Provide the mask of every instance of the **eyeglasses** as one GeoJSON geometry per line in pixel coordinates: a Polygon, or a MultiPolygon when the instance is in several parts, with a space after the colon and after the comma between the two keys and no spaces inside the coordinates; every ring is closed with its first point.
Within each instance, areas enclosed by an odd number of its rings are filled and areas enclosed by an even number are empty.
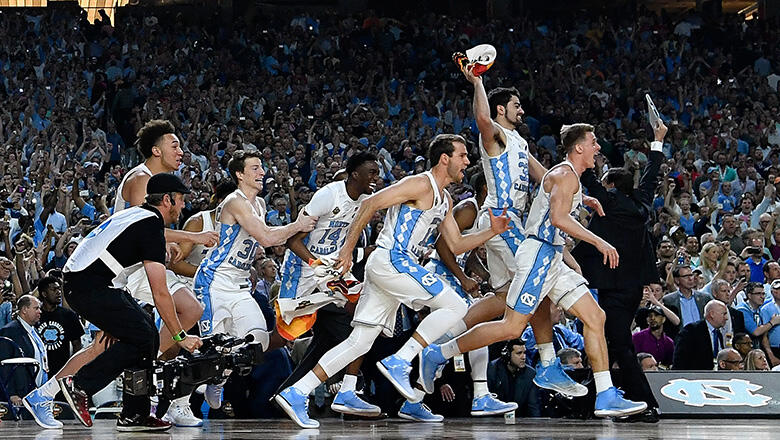
{"type": "Polygon", "coordinates": [[[677,276],[680,278],[685,278],[694,276],[694,275],[692,272],[691,274],[681,275],[677,276]]]}
{"type": "Polygon", "coordinates": [[[740,360],[731,360],[725,359],[721,361],[731,364],[744,364],[744,361],[740,360]]]}

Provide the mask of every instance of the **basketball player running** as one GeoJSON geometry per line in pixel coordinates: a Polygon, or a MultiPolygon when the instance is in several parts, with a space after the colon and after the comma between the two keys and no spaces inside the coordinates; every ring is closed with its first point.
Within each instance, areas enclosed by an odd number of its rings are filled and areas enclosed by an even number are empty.
{"type": "Polygon", "coordinates": [[[366,263],[364,287],[354,315],[352,332],[346,340],[326,353],[314,369],[293,385],[275,396],[275,400],[298,425],[304,428],[318,428],[319,423],[308,416],[308,395],[318,385],[367,352],[380,333],[392,334],[397,308],[402,303],[416,310],[428,306],[432,311],[419,325],[413,335],[397,353],[378,362],[377,367],[406,399],[417,401],[417,395],[409,382],[412,359],[426,346],[440,337],[466,314],[466,305],[451,288],[447,286],[435,275],[418,264],[418,260],[433,244],[434,233],[438,230],[454,254],[460,254],[476,247],[491,237],[507,230],[509,218],[491,216],[491,228],[463,236],[451,214],[451,200],[444,188],[452,182],[460,182],[469,163],[464,139],[456,135],[438,135],[430,142],[428,154],[433,169],[420,175],[410,176],[364,200],[351,226],[335,266],[345,275],[352,266],[352,252],[362,231],[376,211],[388,208],[383,228],[377,241],[377,249],[371,253],[366,263]]]}
{"type": "MultiPolygon", "coordinates": [[[[482,228],[488,219],[486,211],[498,212],[505,207],[512,221],[510,230],[486,242],[487,260],[491,285],[497,295],[474,305],[453,331],[453,335],[457,335],[478,324],[501,316],[505,308],[506,294],[511,280],[515,273],[515,255],[519,245],[525,238],[520,216],[526,205],[530,186],[529,176],[538,183],[547,171],[529,152],[527,143],[515,130],[522,122],[523,110],[519,101],[519,92],[513,88],[497,88],[486,94],[481,77],[475,75],[461,64],[462,73],[474,87],[473,110],[480,133],[480,156],[487,184],[488,192],[485,202],[486,209],[478,221],[482,228]]],[[[555,356],[551,318],[545,314],[532,315],[530,323],[536,335],[541,359],[534,380],[537,386],[559,392],[570,397],[587,395],[587,388],[572,380],[565,372],[555,356]]],[[[583,196],[584,204],[595,209],[599,215],[605,215],[598,200],[583,196]]],[[[572,267],[579,267],[566,249],[563,259],[572,267]]],[[[421,369],[434,367],[421,358],[421,369]]],[[[425,382],[424,390],[432,390],[433,382],[425,382]]],[[[433,377],[431,371],[421,374],[421,378],[433,377]]],[[[540,306],[546,309],[549,303],[540,306]]]]}
{"type": "MultiPolygon", "coordinates": [[[[450,286],[466,303],[470,308],[475,305],[472,295],[479,294],[479,286],[475,280],[466,275],[466,267],[477,258],[471,250],[455,257],[443,240],[437,240],[436,251],[425,268],[434,273],[446,284],[450,286]]],[[[485,416],[501,414],[517,409],[517,403],[499,401],[487,388],[487,371],[489,356],[487,347],[483,347],[468,353],[473,383],[473,396],[471,415],[476,416],[485,416]]],[[[462,234],[468,234],[478,229],[476,223],[487,194],[486,180],[483,173],[478,173],[473,179],[476,196],[461,201],[453,209],[453,216],[462,234]]],[[[428,407],[419,402],[406,401],[398,412],[400,417],[417,421],[438,422],[443,420],[443,416],[431,413],[428,407]]],[[[436,342],[445,342],[460,335],[465,330],[456,325],[436,342]]],[[[434,390],[416,390],[417,395],[421,399],[424,391],[430,392],[434,390]]],[[[478,301],[492,301],[492,294],[478,301]]],[[[421,380],[417,385],[424,386],[421,380]]]]}
{"type": "MultiPolygon", "coordinates": [[[[360,152],[351,156],[346,163],[346,180],[340,180],[329,184],[316,192],[305,209],[308,214],[318,217],[316,228],[308,233],[298,233],[289,240],[282,268],[278,305],[283,319],[288,316],[310,314],[337,299],[331,292],[313,294],[318,287],[318,280],[312,267],[307,262],[334,260],[346,238],[348,228],[354,220],[360,205],[374,190],[379,171],[376,155],[365,152],[360,152]]],[[[280,388],[281,390],[294,383],[313,367],[322,354],[347,338],[351,318],[346,311],[342,314],[319,313],[318,320],[327,319],[331,321],[326,337],[314,339],[322,345],[308,351],[304,359],[280,388]]],[[[334,411],[361,416],[378,416],[381,411],[379,407],[363,401],[356,393],[356,383],[362,361],[362,355],[348,365],[340,389],[331,406],[334,411]]]]}
{"type": "MultiPolygon", "coordinates": [[[[581,320],[584,325],[585,349],[592,364],[597,395],[594,414],[600,417],[617,417],[637,413],[646,409],[646,403],[627,400],[611,382],[604,330],[605,315],[587,288],[587,280],[564,263],[563,249],[567,236],[587,241],[604,254],[604,263],[614,269],[619,263],[617,251],[608,243],[583,227],[574,216],[581,207],[582,197],[579,177],[584,170],[595,166],[594,156],[600,149],[590,124],[573,124],[561,128],[561,139],[567,155],[566,160],[550,169],[541,180],[539,193],[533,201],[526,226],[528,237],[519,247],[515,260],[517,269],[507,294],[506,309],[502,320],[479,324],[461,336],[440,346],[431,345],[423,356],[429,361],[441,364],[455,355],[497,342],[520,337],[531,316],[545,297],[549,296],[551,300],[581,320]]],[[[433,381],[432,376],[423,379],[433,381]]],[[[422,368],[426,374],[431,370],[422,368]]]]}
{"type": "MultiPolygon", "coordinates": [[[[193,280],[198,267],[207,254],[209,248],[203,245],[185,241],[181,246],[182,260],[170,266],[178,278],[169,286],[169,290],[174,291],[184,287],[189,291],[193,291],[193,280]]],[[[223,180],[216,187],[211,199],[210,209],[196,214],[187,219],[183,227],[183,231],[194,232],[209,232],[216,231],[216,207],[231,193],[237,188],[235,183],[230,180],[223,180]]],[[[178,427],[201,427],[204,421],[194,416],[189,403],[191,393],[171,401],[169,406],[162,420],[169,422],[178,427]]],[[[178,354],[179,350],[174,347],[166,353],[163,353],[162,358],[169,358],[178,354]]],[[[160,328],[161,319],[157,315],[156,322],[160,328]]]]}
{"type": "MultiPolygon", "coordinates": [[[[216,213],[219,235],[219,244],[210,250],[195,274],[194,286],[195,292],[205,306],[200,322],[201,334],[224,333],[241,338],[251,335],[254,343],[260,343],[264,351],[268,349],[270,333],[260,308],[251,295],[250,271],[258,246],[266,247],[282,244],[295,233],[312,231],[317,219],[302,212],[293,223],[280,227],[268,227],[264,220],[265,210],[259,201],[258,195],[262,189],[264,173],[259,153],[237,150],[228,164],[229,171],[238,188],[217,207],[216,213]]],[[[222,384],[207,386],[205,394],[206,402],[216,410],[221,406],[222,384]]]]}

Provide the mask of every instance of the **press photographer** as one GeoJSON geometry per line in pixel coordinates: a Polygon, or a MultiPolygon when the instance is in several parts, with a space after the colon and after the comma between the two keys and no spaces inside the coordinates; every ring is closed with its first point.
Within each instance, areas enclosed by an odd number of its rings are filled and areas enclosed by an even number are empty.
{"type": "MultiPolygon", "coordinates": [[[[155,305],[165,325],[178,331],[173,338],[183,348],[191,352],[201,346],[200,338],[187,335],[178,320],[173,301],[166,285],[165,267],[166,249],[164,234],[165,225],[177,222],[184,204],[183,195],[190,192],[177,176],[163,173],[154,176],[148,181],[146,201],[144,205],[123,210],[109,218],[84,238],[68,260],[64,269],[64,294],[71,307],[83,317],[116,339],[115,343],[93,361],[83,366],[75,376],[61,378],[59,382],[62,392],[79,420],[87,427],[92,425],[88,407],[88,397],[106,386],[127,368],[150,368],[157,354],[159,343],[158,332],[151,317],[135,302],[124,288],[129,274],[136,270],[146,270],[155,305]]],[[[150,415],[150,402],[147,396],[135,396],[125,393],[123,397],[123,407],[116,426],[119,431],[167,430],[171,425],[150,415]]]]}

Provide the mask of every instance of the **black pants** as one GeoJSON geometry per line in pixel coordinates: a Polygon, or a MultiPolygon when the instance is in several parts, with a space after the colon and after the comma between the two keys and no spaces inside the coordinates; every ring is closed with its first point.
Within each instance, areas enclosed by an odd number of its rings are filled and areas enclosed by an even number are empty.
{"type": "Polygon", "coordinates": [[[329,350],[345,340],[353,330],[351,326],[352,316],[343,308],[330,304],[323,307],[317,311],[317,318],[312,328],[313,336],[303,358],[290,375],[277,390],[281,391],[295,383],[315,367],[322,356],[329,350]]]}
{"type": "MultiPolygon", "coordinates": [[[[97,287],[77,275],[65,274],[64,293],[69,304],[76,312],[99,328],[118,340],[91,362],[83,366],[74,377],[76,386],[91,396],[109,384],[127,368],[149,368],[156,357],[159,346],[159,336],[151,316],[140,307],[127,291],[104,287],[97,287]]],[[[150,410],[150,402],[148,396],[133,396],[123,393],[123,416],[148,415],[150,410]]]]}
{"type": "Polygon", "coordinates": [[[598,294],[599,304],[606,313],[605,332],[609,356],[610,365],[617,362],[622,380],[622,386],[626,393],[626,397],[632,400],[647,402],[648,407],[657,407],[658,405],[653,395],[646,377],[637,360],[632,340],[631,324],[637,310],[642,297],[642,286],[633,288],[617,290],[599,289],[598,294]]]}

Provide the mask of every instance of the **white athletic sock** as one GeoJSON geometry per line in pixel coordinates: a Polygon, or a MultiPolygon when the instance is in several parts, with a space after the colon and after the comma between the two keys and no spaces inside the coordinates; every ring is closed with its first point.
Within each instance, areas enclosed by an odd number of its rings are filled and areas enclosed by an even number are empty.
{"type": "Polygon", "coordinates": [[[188,394],[172,400],[170,404],[172,408],[174,405],[178,406],[182,406],[189,405],[190,394],[188,394]]]}
{"type": "Polygon", "coordinates": [[[342,384],[339,392],[355,391],[357,382],[357,376],[353,375],[345,374],[343,378],[342,384]]]}
{"type": "Polygon", "coordinates": [[[412,403],[418,403],[422,401],[425,395],[425,392],[417,388],[413,388],[414,394],[414,399],[408,400],[412,403]]]}
{"type": "Polygon", "coordinates": [[[456,337],[464,333],[468,330],[467,326],[463,319],[461,319],[456,322],[456,324],[448,331],[454,336],[452,337],[456,337]]]}
{"type": "Polygon", "coordinates": [[[397,351],[396,355],[409,362],[420,352],[422,351],[423,347],[413,336],[397,351]]]}
{"type": "Polygon", "coordinates": [[[537,344],[537,348],[539,353],[541,365],[545,367],[551,365],[554,361],[556,359],[554,346],[552,342],[549,343],[537,344]]]}
{"type": "Polygon", "coordinates": [[[475,399],[483,396],[489,394],[488,386],[486,381],[473,381],[473,395],[475,399]]]}
{"type": "Polygon", "coordinates": [[[445,343],[440,346],[442,354],[445,359],[450,359],[457,355],[461,353],[458,347],[457,342],[457,338],[452,340],[445,343]]]}
{"type": "Polygon", "coordinates": [[[613,386],[611,379],[610,372],[608,371],[602,371],[598,372],[594,372],[594,377],[596,390],[597,394],[608,389],[613,386]]]}
{"type": "Polygon", "coordinates": [[[39,388],[40,394],[45,397],[53,399],[60,390],[59,384],[55,377],[53,376],[39,388]]]}
{"type": "Polygon", "coordinates": [[[293,385],[297,389],[305,395],[307,395],[313,391],[321,382],[320,380],[313,371],[311,371],[293,385]]]}
{"type": "Polygon", "coordinates": [[[482,347],[482,348],[470,351],[468,354],[471,367],[471,374],[474,385],[474,397],[480,397],[489,393],[487,385],[487,370],[489,353],[487,347],[482,347]]]}

